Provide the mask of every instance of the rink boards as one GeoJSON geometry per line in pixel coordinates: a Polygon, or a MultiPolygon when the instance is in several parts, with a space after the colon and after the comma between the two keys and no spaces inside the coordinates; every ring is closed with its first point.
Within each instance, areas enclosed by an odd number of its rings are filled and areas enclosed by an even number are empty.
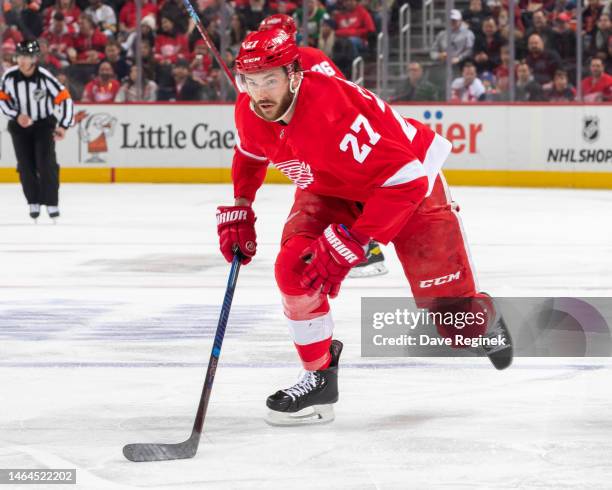
{"type": "MultiPolygon", "coordinates": [[[[553,104],[507,105],[500,104],[474,105],[441,104],[437,105],[398,105],[393,107],[402,115],[422,121],[453,142],[453,151],[445,167],[446,176],[452,185],[470,185],[600,188],[612,188],[612,105],[553,104]]],[[[204,183],[229,182],[235,135],[233,120],[233,105],[229,104],[78,104],[76,125],[57,146],[58,160],[62,167],[61,177],[63,182],[167,182],[204,183]]],[[[5,123],[0,130],[0,182],[17,182],[15,155],[5,123]]],[[[287,182],[283,175],[271,167],[267,179],[271,182],[287,182]]]]}

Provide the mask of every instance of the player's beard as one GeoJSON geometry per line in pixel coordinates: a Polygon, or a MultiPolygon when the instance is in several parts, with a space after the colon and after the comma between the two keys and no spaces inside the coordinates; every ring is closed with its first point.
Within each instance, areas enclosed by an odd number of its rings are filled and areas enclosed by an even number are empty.
{"type": "Polygon", "coordinates": [[[255,107],[258,114],[265,119],[269,121],[275,121],[286,112],[289,108],[293,100],[294,95],[288,91],[283,97],[280,102],[276,103],[276,102],[269,99],[263,99],[255,103],[255,107]],[[260,104],[275,104],[275,106],[270,108],[265,112],[260,106],[260,104]],[[271,109],[275,109],[273,113],[271,109]]]}

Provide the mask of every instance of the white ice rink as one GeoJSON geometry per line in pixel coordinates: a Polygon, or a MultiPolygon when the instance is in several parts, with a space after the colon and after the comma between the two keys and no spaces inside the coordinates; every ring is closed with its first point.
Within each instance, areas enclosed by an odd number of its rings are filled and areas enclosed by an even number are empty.
{"type": "MultiPolygon", "coordinates": [[[[333,302],[337,337],[345,342],[340,374],[341,396],[332,425],[276,429],[263,423],[266,396],[294,383],[299,367],[280,308],[272,273],[280,232],[293,195],[291,186],[264,186],[256,203],[259,244],[257,259],[241,271],[200,448],[194,460],[134,464],[122,458],[122,445],[132,442],[178,442],[188,437],[201,388],[229,267],[218,252],[214,207],[232,202],[230,185],[65,185],[61,188],[61,223],[53,227],[45,216],[32,225],[18,185],[0,185],[0,468],[77,468],[78,489],[158,488],[163,489],[273,489],[582,488],[612,488],[612,363],[605,359],[516,359],[511,369],[498,373],[486,359],[364,359],[360,357],[359,297],[409,295],[409,290],[391,248],[385,249],[391,274],[379,278],[346,280],[341,296],[333,302]]],[[[499,296],[612,296],[612,192],[598,191],[453,188],[454,198],[459,202],[482,289],[499,296]]]]}

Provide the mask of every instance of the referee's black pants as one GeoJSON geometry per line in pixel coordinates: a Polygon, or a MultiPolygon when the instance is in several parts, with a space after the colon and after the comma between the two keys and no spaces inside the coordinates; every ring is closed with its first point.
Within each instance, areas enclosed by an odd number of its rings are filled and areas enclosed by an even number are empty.
{"type": "Polygon", "coordinates": [[[57,206],[59,189],[59,166],[56,159],[54,132],[56,125],[56,120],[53,116],[43,120],[35,121],[29,128],[23,128],[13,120],[8,123],[8,130],[11,135],[18,164],[17,168],[24,193],[29,204],[41,204],[49,206],[57,206]]]}

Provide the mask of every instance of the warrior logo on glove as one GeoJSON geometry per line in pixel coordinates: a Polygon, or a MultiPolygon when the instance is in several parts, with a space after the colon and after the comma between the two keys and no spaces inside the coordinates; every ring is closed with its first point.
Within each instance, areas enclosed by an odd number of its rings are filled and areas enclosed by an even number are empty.
{"type": "Polygon", "coordinates": [[[232,261],[236,248],[241,252],[244,257],[241,262],[245,265],[249,263],[256,252],[256,248],[255,215],[251,207],[247,206],[219,206],[216,213],[220,243],[220,249],[223,255],[228,262],[232,261]]]}

